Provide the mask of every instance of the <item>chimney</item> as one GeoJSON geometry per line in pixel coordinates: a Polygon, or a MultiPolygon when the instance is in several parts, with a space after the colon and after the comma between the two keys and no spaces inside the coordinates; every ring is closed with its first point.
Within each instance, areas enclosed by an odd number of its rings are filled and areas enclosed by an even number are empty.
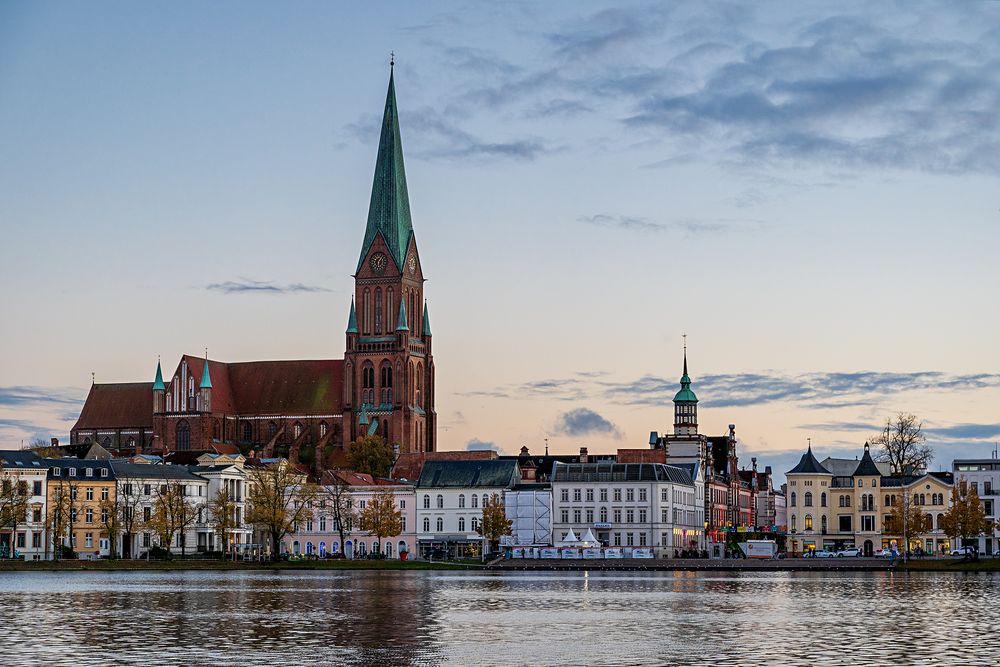
{"type": "Polygon", "coordinates": [[[588,447],[580,447],[580,463],[588,463],[588,447]]]}

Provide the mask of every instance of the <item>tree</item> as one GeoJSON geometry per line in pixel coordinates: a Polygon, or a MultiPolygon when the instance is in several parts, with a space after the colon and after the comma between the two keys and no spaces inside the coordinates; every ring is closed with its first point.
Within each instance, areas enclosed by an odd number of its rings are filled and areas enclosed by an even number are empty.
{"type": "Polygon", "coordinates": [[[209,515],[219,539],[220,549],[224,553],[229,551],[231,532],[238,527],[235,516],[236,504],[232,498],[227,486],[224,483],[209,504],[209,515]]]}
{"type": "MultiPolygon", "coordinates": [[[[892,505],[884,531],[889,534],[904,537],[909,541],[913,541],[915,536],[931,529],[927,516],[918,505],[914,503],[908,494],[904,494],[902,501],[892,505]]],[[[909,543],[901,546],[905,550],[909,550],[909,543]]]]}
{"type": "Polygon", "coordinates": [[[320,490],[319,502],[322,510],[329,509],[339,535],[340,541],[341,554],[346,558],[345,533],[353,523],[356,518],[356,512],[354,508],[350,491],[350,486],[340,475],[337,471],[328,471],[327,482],[320,490]]]}
{"type": "Polygon", "coordinates": [[[9,527],[11,536],[9,557],[13,559],[16,549],[15,537],[17,533],[17,525],[22,521],[26,521],[30,497],[27,481],[21,479],[20,475],[15,473],[4,478],[0,484],[0,529],[9,527]]]}
{"type": "MultiPolygon", "coordinates": [[[[360,512],[359,521],[361,530],[369,532],[377,537],[381,546],[386,538],[398,535],[402,532],[402,516],[400,510],[396,507],[395,494],[388,488],[384,488],[377,491],[367,503],[365,508],[360,512]]],[[[385,553],[383,547],[380,553],[385,553]]]]}
{"type": "Polygon", "coordinates": [[[117,517],[118,531],[122,533],[121,552],[123,558],[133,558],[137,555],[133,551],[134,536],[143,525],[142,511],[143,507],[143,496],[140,492],[144,484],[141,480],[124,477],[119,477],[114,500],[102,501],[102,512],[105,508],[106,503],[109,510],[115,507],[117,517]]]}
{"type": "Polygon", "coordinates": [[[74,553],[72,538],[76,512],[76,484],[61,479],[57,481],[49,480],[49,498],[47,504],[46,527],[52,541],[54,559],[59,560],[65,555],[72,557],[74,553]],[[70,545],[67,552],[67,548],[64,544],[64,539],[68,532],[70,539],[70,545]]]}
{"type": "Polygon", "coordinates": [[[389,476],[394,458],[393,448],[379,435],[363,436],[352,444],[348,453],[348,463],[350,468],[357,472],[368,474],[376,478],[385,478],[389,476]]]}
{"type": "Polygon", "coordinates": [[[61,452],[58,446],[53,446],[50,441],[43,438],[34,438],[22,449],[34,452],[38,457],[47,459],[52,458],[61,458],[61,452]]]}
{"type": "Polygon", "coordinates": [[[197,508],[184,494],[185,485],[178,482],[167,482],[159,485],[154,496],[150,527],[159,536],[161,546],[169,551],[175,535],[179,535],[179,540],[182,558],[186,553],[186,539],[185,534],[188,528],[196,522],[198,512],[197,508]]]}
{"type": "Polygon", "coordinates": [[[109,544],[110,548],[109,555],[109,559],[115,559],[118,554],[118,537],[121,529],[122,511],[120,498],[118,493],[110,494],[107,499],[102,499],[99,504],[99,508],[101,513],[101,522],[109,537],[109,544]]]}
{"type": "Polygon", "coordinates": [[[280,554],[280,545],[283,538],[295,529],[296,525],[312,513],[312,505],[317,496],[315,486],[309,483],[306,475],[296,469],[284,459],[274,464],[250,468],[248,472],[248,505],[246,515],[247,522],[256,526],[270,538],[271,546],[271,558],[276,560],[280,554]]]}
{"type": "Polygon", "coordinates": [[[882,432],[873,438],[871,442],[879,450],[874,458],[878,461],[888,462],[894,475],[916,474],[918,470],[926,468],[933,458],[933,453],[930,447],[925,444],[926,438],[922,430],[922,423],[913,414],[899,413],[895,417],[887,419],[886,424],[882,432]]]}
{"type": "Polygon", "coordinates": [[[506,518],[504,503],[499,494],[495,493],[483,504],[481,525],[475,530],[486,539],[491,548],[497,543],[502,536],[511,534],[512,521],[506,518]]]}
{"type": "Polygon", "coordinates": [[[980,499],[975,485],[970,485],[965,479],[961,479],[952,487],[951,505],[944,515],[942,521],[942,528],[948,536],[956,540],[978,536],[993,529],[992,523],[985,518],[985,509],[980,499]]]}

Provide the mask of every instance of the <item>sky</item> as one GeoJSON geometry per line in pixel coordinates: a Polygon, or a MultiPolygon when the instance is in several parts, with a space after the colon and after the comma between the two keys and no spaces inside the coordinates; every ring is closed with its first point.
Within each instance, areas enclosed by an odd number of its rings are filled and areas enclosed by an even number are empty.
{"type": "Polygon", "coordinates": [[[396,54],[396,87],[411,206],[435,337],[440,449],[490,448],[570,453],[646,446],[650,432],[670,430],[685,333],[703,433],[720,434],[735,423],[742,462],[790,469],[811,437],[817,455],[855,456],[886,419],[901,410],[921,417],[939,469],[958,456],[989,456],[1000,437],[999,269],[995,258],[1000,232],[1000,3],[619,3],[27,2],[0,1],[0,314],[0,447],[17,447],[34,437],[67,437],[91,382],[151,381],[158,355],[170,366],[185,352],[227,361],[342,357],[354,269],[363,237],[391,50],[396,54]]]}

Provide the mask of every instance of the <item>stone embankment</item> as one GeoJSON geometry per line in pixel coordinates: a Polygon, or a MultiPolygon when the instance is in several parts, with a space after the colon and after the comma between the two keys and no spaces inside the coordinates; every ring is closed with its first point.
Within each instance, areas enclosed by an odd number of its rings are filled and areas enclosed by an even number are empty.
{"type": "Polygon", "coordinates": [[[572,571],[585,570],[640,571],[676,570],[685,571],[885,571],[895,568],[890,560],[871,558],[789,559],[757,559],[751,560],[729,559],[723,560],[678,558],[672,559],[516,559],[497,561],[490,564],[489,569],[523,571],[572,571]]]}

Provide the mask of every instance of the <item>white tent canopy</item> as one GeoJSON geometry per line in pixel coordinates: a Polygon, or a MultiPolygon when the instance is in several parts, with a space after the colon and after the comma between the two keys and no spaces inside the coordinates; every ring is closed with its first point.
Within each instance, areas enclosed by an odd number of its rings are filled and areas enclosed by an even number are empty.
{"type": "Polygon", "coordinates": [[[594,546],[599,546],[600,542],[594,535],[591,528],[588,528],[586,533],[581,539],[582,545],[587,547],[594,546]]]}
{"type": "Polygon", "coordinates": [[[561,540],[557,542],[555,546],[568,547],[577,547],[581,546],[579,539],[572,528],[567,535],[561,540]]]}

